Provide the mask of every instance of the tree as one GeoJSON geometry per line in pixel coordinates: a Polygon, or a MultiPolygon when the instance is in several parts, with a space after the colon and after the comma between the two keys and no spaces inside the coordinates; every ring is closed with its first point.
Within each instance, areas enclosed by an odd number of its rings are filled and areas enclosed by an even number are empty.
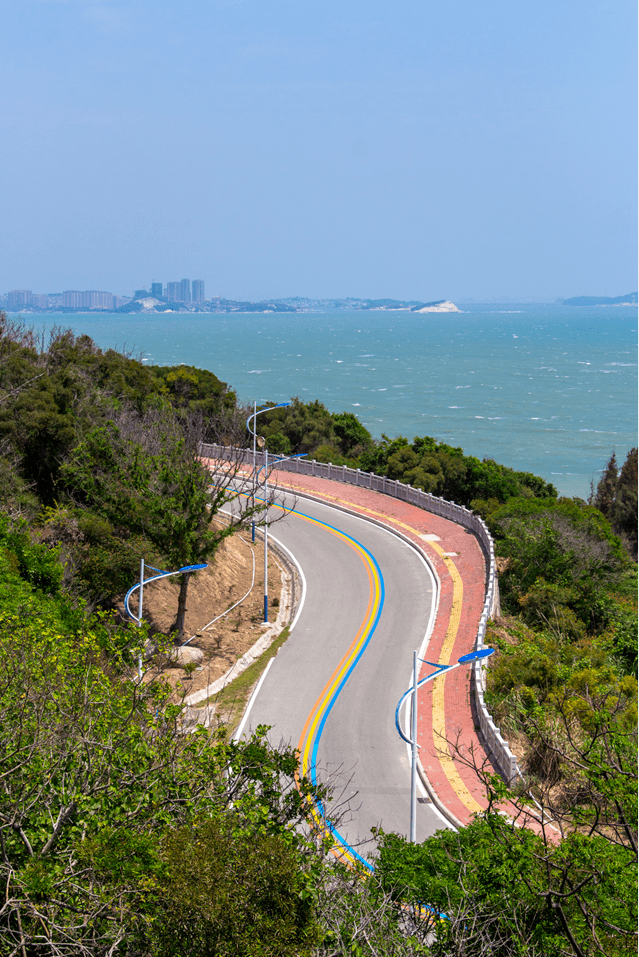
{"type": "Polygon", "coordinates": [[[372,437],[369,431],[362,425],[354,414],[345,412],[333,415],[334,430],[339,442],[342,455],[347,456],[354,456],[372,444],[372,437]]]}
{"type": "Polygon", "coordinates": [[[610,520],[611,520],[617,494],[618,474],[618,467],[615,453],[613,452],[597,486],[596,492],[591,493],[589,501],[596,507],[610,520]]]}
{"type": "Polygon", "coordinates": [[[205,957],[215,954],[237,957],[267,954],[271,957],[310,956],[320,935],[313,911],[312,875],[290,842],[283,835],[245,829],[231,813],[206,819],[172,831],[165,839],[162,848],[164,870],[161,881],[156,881],[151,924],[146,934],[152,952],[179,957],[205,957]]]}
{"type": "Polygon", "coordinates": [[[627,543],[628,549],[632,557],[637,561],[638,509],[638,451],[636,447],[630,450],[619,475],[615,505],[612,520],[613,529],[627,543]]]}
{"type": "Polygon", "coordinates": [[[630,563],[624,553],[620,542],[612,533],[609,525],[596,508],[573,500],[561,499],[557,502],[528,499],[515,499],[496,510],[489,516],[489,526],[494,537],[498,553],[509,559],[500,578],[500,587],[506,604],[519,609],[519,601],[538,581],[567,588],[575,588],[591,597],[593,590],[615,580],[630,563]]]}
{"type": "MultiPolygon", "coordinates": [[[[247,501],[239,498],[234,484],[240,465],[240,457],[229,449],[228,458],[216,462],[213,469],[206,469],[198,457],[200,432],[199,421],[179,418],[168,410],[144,414],[123,413],[115,420],[89,431],[75,448],[61,470],[67,490],[76,500],[101,514],[126,538],[134,533],[144,535],[172,570],[212,560],[221,543],[256,510],[247,501]],[[219,511],[235,502],[235,510],[220,520],[219,511]]],[[[172,629],[178,642],[182,640],[190,573],[182,575],[176,620],[172,629]]]]}
{"type": "Polygon", "coordinates": [[[630,450],[620,471],[614,451],[596,488],[591,494],[589,501],[605,515],[616,534],[620,535],[632,557],[637,560],[637,545],[638,495],[637,491],[638,479],[638,451],[636,447],[630,450]]]}
{"type": "Polygon", "coordinates": [[[260,428],[267,441],[267,447],[271,450],[270,433],[278,433],[288,441],[291,452],[296,454],[304,452],[311,455],[320,445],[334,445],[336,453],[338,444],[334,430],[333,417],[319,400],[303,404],[298,398],[294,398],[290,406],[275,409],[270,413],[265,413],[260,416],[260,428]]]}

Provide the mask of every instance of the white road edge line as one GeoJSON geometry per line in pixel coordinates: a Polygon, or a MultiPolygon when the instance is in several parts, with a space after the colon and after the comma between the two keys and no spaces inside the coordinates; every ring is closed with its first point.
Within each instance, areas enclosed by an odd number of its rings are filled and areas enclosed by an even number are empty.
{"type": "MultiPolygon", "coordinates": [[[[278,539],[271,535],[270,538],[276,542],[278,546],[286,553],[296,568],[300,577],[301,583],[301,597],[297,611],[292,623],[289,627],[289,635],[293,630],[298,620],[305,602],[307,588],[306,579],[300,564],[291,551],[278,539]]],[[[275,659],[274,655],[269,661],[249,701],[240,724],[232,736],[232,740],[240,740],[254,703],[257,698],[263,682],[269,670],[275,659]]]]}
{"type": "Polygon", "coordinates": [[[300,577],[301,583],[301,597],[298,608],[292,623],[289,627],[289,634],[292,632],[299,618],[305,602],[307,588],[305,575],[299,562],[291,551],[276,537],[271,534],[269,536],[270,540],[275,541],[278,547],[284,551],[295,566],[300,577]]]}

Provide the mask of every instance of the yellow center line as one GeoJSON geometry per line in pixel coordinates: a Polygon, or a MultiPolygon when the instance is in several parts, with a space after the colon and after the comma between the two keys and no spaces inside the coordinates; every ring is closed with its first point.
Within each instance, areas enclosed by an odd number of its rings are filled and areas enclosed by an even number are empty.
{"type": "MultiPolygon", "coordinates": [[[[371,557],[362,546],[351,537],[322,521],[296,511],[297,517],[321,527],[343,541],[357,553],[365,566],[369,585],[369,595],[365,615],[353,640],[316,700],[306,721],[297,748],[300,755],[299,769],[295,776],[298,783],[300,776],[306,777],[313,771],[312,762],[312,754],[318,733],[322,722],[340,690],[340,686],[375,625],[382,597],[382,591],[379,573],[371,557]]],[[[339,858],[355,865],[359,856],[347,846],[336,841],[331,850],[339,858]]],[[[334,832],[318,812],[317,806],[312,804],[311,813],[317,825],[325,835],[334,840],[334,832]]]]}

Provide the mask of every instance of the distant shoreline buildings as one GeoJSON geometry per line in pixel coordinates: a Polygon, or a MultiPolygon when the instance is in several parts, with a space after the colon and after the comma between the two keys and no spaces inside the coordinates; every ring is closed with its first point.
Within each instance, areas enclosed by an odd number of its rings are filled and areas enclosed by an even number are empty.
{"type": "Polygon", "coordinates": [[[185,306],[205,304],[205,284],[203,280],[192,280],[185,278],[178,282],[167,282],[166,287],[160,282],[151,283],[151,290],[137,289],[132,297],[116,295],[108,291],[94,290],[67,290],[55,293],[39,294],[27,289],[13,289],[0,298],[0,308],[6,308],[9,312],[30,311],[129,311],[131,304],[143,300],[154,299],[158,305],[165,305],[167,310],[171,305],[185,306]]]}

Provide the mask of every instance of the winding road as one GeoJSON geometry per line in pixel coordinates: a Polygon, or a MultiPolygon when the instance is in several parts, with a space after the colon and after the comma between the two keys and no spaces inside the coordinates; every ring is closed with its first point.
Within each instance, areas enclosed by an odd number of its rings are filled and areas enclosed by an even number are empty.
{"type": "MultiPolygon", "coordinates": [[[[366,520],[317,501],[298,499],[295,510],[272,526],[272,536],[294,555],[305,577],[305,598],[290,637],[274,660],[253,701],[243,731],[248,733],[262,723],[270,726],[269,738],[275,746],[284,741],[300,750],[302,771],[320,782],[330,782],[334,797],[325,811],[329,821],[337,822],[332,834],[344,857],[366,861],[370,851],[372,826],[408,835],[410,798],[410,764],[406,746],[398,737],[394,724],[395,707],[410,681],[413,649],[420,649],[423,656],[436,610],[437,584],[431,569],[417,549],[393,533],[366,520]]],[[[417,836],[420,841],[448,824],[422,791],[418,805],[417,836]]]]}

